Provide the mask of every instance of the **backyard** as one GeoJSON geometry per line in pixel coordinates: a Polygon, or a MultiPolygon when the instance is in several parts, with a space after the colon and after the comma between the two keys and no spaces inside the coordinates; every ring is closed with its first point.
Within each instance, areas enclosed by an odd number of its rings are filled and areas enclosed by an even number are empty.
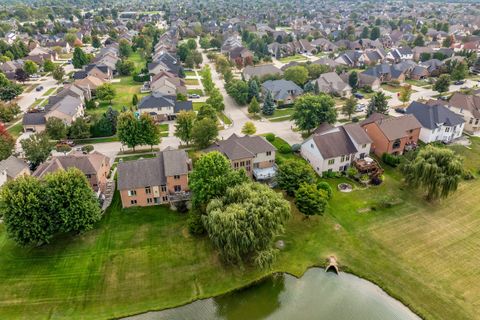
{"type": "MultiPolygon", "coordinates": [[[[323,265],[327,256],[336,255],[341,268],[377,283],[390,294],[400,299],[425,319],[473,319],[480,313],[480,283],[478,248],[480,241],[480,211],[477,201],[480,190],[480,179],[462,183],[459,190],[448,199],[432,203],[425,202],[422,194],[404,186],[397,169],[386,168],[385,181],[381,186],[364,189],[357,187],[350,193],[341,193],[335,190],[339,179],[327,179],[335,191],[325,215],[306,219],[293,208],[294,215],[287,226],[285,235],[281,236],[286,246],[271,270],[260,271],[249,268],[223,266],[207,238],[196,238],[189,235],[186,226],[186,215],[173,212],[164,207],[137,208],[122,210],[117,196],[96,229],[79,236],[66,236],[40,248],[20,248],[7,238],[3,225],[0,226],[0,314],[2,318],[26,317],[30,319],[41,318],[97,319],[118,317],[149,310],[167,308],[205,297],[217,295],[246,285],[272,272],[285,271],[299,276],[310,266],[323,265]]],[[[471,149],[454,146],[455,150],[467,158],[466,167],[477,173],[480,161],[480,139],[475,139],[471,149]]]]}

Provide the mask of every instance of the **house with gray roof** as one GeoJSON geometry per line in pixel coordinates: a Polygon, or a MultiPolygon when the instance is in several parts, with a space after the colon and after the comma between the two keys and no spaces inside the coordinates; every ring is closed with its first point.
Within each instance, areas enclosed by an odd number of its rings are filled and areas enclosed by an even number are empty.
{"type": "Polygon", "coordinates": [[[281,105],[285,105],[292,104],[298,96],[303,95],[303,89],[293,82],[289,80],[279,79],[281,80],[268,80],[262,84],[262,94],[265,95],[269,92],[271,93],[274,100],[277,104],[281,105]]]}
{"type": "Polygon", "coordinates": [[[252,66],[248,66],[244,68],[243,73],[244,79],[248,81],[249,80],[256,77],[260,79],[261,78],[270,75],[277,75],[281,76],[283,75],[283,71],[272,64],[264,64],[262,65],[252,66]]]}
{"type": "Polygon", "coordinates": [[[193,110],[193,106],[191,101],[180,101],[176,100],[176,96],[164,95],[158,92],[154,92],[150,95],[146,96],[139,102],[138,106],[138,110],[143,113],[148,113],[153,116],[156,121],[160,121],[171,120],[175,119],[177,114],[182,110],[187,111],[193,110]]]}
{"type": "Polygon", "coordinates": [[[326,172],[339,172],[347,170],[356,159],[363,159],[369,154],[372,141],[358,124],[352,123],[337,127],[327,124],[323,124],[318,127],[311,136],[302,143],[300,151],[303,158],[305,158],[315,171],[321,175],[326,172]]]}
{"type": "Polygon", "coordinates": [[[117,169],[118,174],[117,179],[117,187],[120,192],[123,208],[135,206],[149,206],[163,204],[173,203],[177,201],[189,199],[188,174],[192,168],[192,163],[187,154],[184,150],[177,150],[169,147],[158,153],[155,158],[140,159],[132,161],[127,161],[119,162],[117,169]]]}
{"type": "Polygon", "coordinates": [[[28,164],[22,160],[17,158],[13,156],[10,156],[6,159],[0,161],[0,187],[8,181],[13,180],[20,176],[25,175],[30,175],[30,172],[28,164]]]}
{"type": "Polygon", "coordinates": [[[246,172],[248,176],[253,177],[257,180],[267,180],[273,178],[276,174],[275,156],[276,148],[264,138],[259,136],[246,136],[242,137],[232,134],[228,139],[218,141],[203,151],[207,152],[218,151],[228,158],[231,164],[234,169],[239,169],[243,168],[246,172]]]}
{"type": "Polygon", "coordinates": [[[316,85],[319,91],[320,92],[337,95],[343,97],[350,97],[352,89],[349,84],[348,84],[335,72],[329,72],[327,73],[321,74],[319,78],[315,80],[316,85]]]}
{"type": "Polygon", "coordinates": [[[450,142],[458,138],[462,135],[465,124],[463,117],[450,110],[446,107],[442,105],[429,105],[414,101],[409,106],[406,110],[406,114],[413,114],[417,120],[421,123],[422,127],[420,131],[419,139],[424,142],[427,143],[439,141],[445,143],[450,142]]]}

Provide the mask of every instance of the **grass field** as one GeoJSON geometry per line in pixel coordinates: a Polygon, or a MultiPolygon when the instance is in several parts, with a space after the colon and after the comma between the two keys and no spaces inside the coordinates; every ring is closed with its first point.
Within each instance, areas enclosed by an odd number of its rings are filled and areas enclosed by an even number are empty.
{"type": "Polygon", "coordinates": [[[135,72],[140,73],[141,71],[145,66],[145,61],[140,55],[138,52],[133,52],[128,58],[128,60],[132,61],[134,63],[135,67],[134,73],[135,72]]]}
{"type": "MultiPolygon", "coordinates": [[[[65,236],[46,246],[39,248],[20,248],[7,238],[3,224],[0,227],[0,319],[18,318],[39,319],[49,318],[92,319],[113,318],[148,310],[165,308],[186,303],[193,300],[220,294],[246,285],[274,271],[286,271],[299,276],[310,266],[323,265],[328,256],[335,255],[343,269],[375,282],[392,295],[400,299],[423,317],[429,319],[476,319],[480,311],[480,279],[478,250],[480,245],[480,209],[478,205],[480,179],[462,183],[458,191],[448,199],[431,203],[425,202],[423,194],[404,186],[397,170],[386,168],[385,181],[381,186],[364,189],[357,187],[350,193],[339,193],[336,189],[339,179],[327,180],[335,191],[325,214],[305,219],[292,207],[294,215],[281,238],[286,245],[272,269],[264,271],[222,265],[207,238],[193,238],[187,233],[185,215],[174,213],[163,207],[122,210],[117,196],[96,229],[79,236],[65,236]]],[[[471,149],[455,146],[454,150],[467,158],[466,167],[477,171],[480,163],[480,139],[475,139],[471,149]]]]}
{"type": "Polygon", "coordinates": [[[115,142],[119,141],[118,137],[115,135],[113,136],[107,137],[91,138],[83,139],[79,139],[75,140],[75,143],[78,144],[94,144],[98,143],[115,142]]]}
{"type": "Polygon", "coordinates": [[[205,102],[192,102],[193,110],[195,111],[199,111],[201,107],[205,104],[207,103],[205,102]]]}
{"type": "Polygon", "coordinates": [[[200,84],[198,80],[196,79],[185,79],[185,84],[188,85],[198,85],[200,84]]]}
{"type": "Polygon", "coordinates": [[[22,122],[21,120],[20,122],[14,125],[8,129],[7,130],[14,139],[16,139],[20,136],[23,131],[23,127],[22,122]]]}
{"type": "Polygon", "coordinates": [[[193,71],[187,70],[189,71],[185,71],[185,75],[188,77],[192,77],[196,76],[196,73],[193,71]]]}
{"type": "Polygon", "coordinates": [[[306,61],[307,59],[307,58],[301,55],[298,54],[296,55],[284,57],[279,59],[280,62],[286,63],[294,61],[306,61]]]}
{"type": "Polygon", "coordinates": [[[222,120],[225,125],[231,125],[232,123],[232,121],[222,112],[217,112],[217,116],[222,120]]]}
{"type": "Polygon", "coordinates": [[[203,91],[200,89],[188,89],[187,92],[187,94],[198,94],[199,96],[203,96],[203,91]]]}
{"type": "Polygon", "coordinates": [[[264,117],[268,119],[274,118],[285,117],[288,119],[289,119],[292,114],[293,114],[294,110],[293,108],[289,108],[279,109],[277,108],[272,115],[261,115],[264,117]]]}
{"type": "Polygon", "coordinates": [[[45,97],[51,95],[56,89],[56,87],[53,87],[49,89],[45,92],[44,92],[42,96],[45,97]]]}

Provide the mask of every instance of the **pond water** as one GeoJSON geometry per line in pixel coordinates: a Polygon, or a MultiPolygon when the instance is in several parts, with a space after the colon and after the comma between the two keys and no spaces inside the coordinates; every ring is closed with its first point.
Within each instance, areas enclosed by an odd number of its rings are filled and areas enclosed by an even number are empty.
{"type": "Polygon", "coordinates": [[[156,312],[151,312],[130,317],[126,319],[144,320],[163,319],[200,320],[214,319],[223,320],[292,319],[298,320],[317,319],[327,320],[331,319],[340,320],[401,320],[420,319],[404,305],[391,297],[373,283],[347,273],[341,273],[337,275],[319,268],[311,268],[299,279],[287,274],[278,274],[248,288],[217,297],[197,301],[180,307],[156,312]]]}

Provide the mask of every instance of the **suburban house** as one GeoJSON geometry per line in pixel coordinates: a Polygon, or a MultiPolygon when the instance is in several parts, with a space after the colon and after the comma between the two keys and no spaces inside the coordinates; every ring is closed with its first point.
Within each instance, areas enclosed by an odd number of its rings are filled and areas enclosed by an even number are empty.
{"type": "Polygon", "coordinates": [[[138,106],[138,110],[143,113],[146,112],[153,116],[156,121],[160,121],[171,120],[175,119],[177,114],[182,110],[188,111],[193,110],[193,106],[191,101],[180,101],[176,100],[176,96],[168,95],[164,95],[160,93],[153,92],[151,95],[146,96],[139,102],[138,106]]]}
{"type": "Polygon", "coordinates": [[[55,99],[49,100],[49,104],[45,105],[44,111],[35,110],[25,113],[22,122],[24,130],[25,131],[41,132],[45,130],[46,123],[49,118],[55,117],[61,119],[65,124],[69,125],[76,119],[84,115],[84,101],[75,96],[68,95],[55,99]]]}
{"type": "Polygon", "coordinates": [[[244,168],[248,176],[253,177],[257,180],[267,180],[275,176],[277,168],[275,164],[275,156],[276,148],[264,138],[259,136],[248,136],[240,137],[233,133],[230,137],[224,140],[217,141],[216,143],[204,150],[205,152],[217,151],[226,156],[234,169],[244,168]]]}
{"type": "Polygon", "coordinates": [[[398,62],[406,60],[412,60],[414,55],[412,49],[408,47],[399,47],[401,48],[396,48],[392,49],[388,54],[387,52],[386,58],[394,62],[398,62]]]}
{"type": "Polygon", "coordinates": [[[20,176],[25,175],[30,175],[30,171],[29,167],[27,163],[13,156],[10,156],[6,159],[0,161],[0,186],[4,185],[7,181],[13,180],[20,176]]]}
{"type": "Polygon", "coordinates": [[[151,77],[150,86],[151,91],[165,95],[175,95],[179,93],[187,95],[187,89],[185,85],[185,80],[179,77],[174,74],[167,71],[162,71],[157,74],[151,77]]]}
{"type": "Polygon", "coordinates": [[[413,114],[417,120],[421,123],[422,127],[420,131],[419,139],[424,142],[427,143],[439,141],[447,143],[462,136],[465,123],[463,117],[455,113],[444,106],[440,105],[430,105],[417,102],[412,102],[406,110],[406,114],[413,114]]]}
{"type": "Polygon", "coordinates": [[[369,155],[372,141],[362,128],[358,124],[352,123],[337,127],[324,123],[317,128],[311,136],[302,143],[300,151],[303,158],[307,160],[312,167],[318,174],[322,174],[326,172],[337,172],[347,170],[355,160],[362,159],[369,155]]]}
{"type": "Polygon", "coordinates": [[[100,79],[104,81],[110,81],[113,77],[113,73],[111,69],[107,66],[98,66],[94,64],[90,64],[86,66],[85,65],[84,70],[78,71],[73,74],[73,79],[78,80],[84,79],[88,76],[92,76],[100,79]]]}
{"type": "Polygon", "coordinates": [[[431,101],[427,104],[446,104],[450,110],[462,116],[465,121],[465,131],[471,134],[476,134],[480,133],[480,96],[476,95],[470,95],[458,92],[455,92],[452,96],[448,102],[441,101],[433,102],[431,101]]]}
{"type": "Polygon", "coordinates": [[[90,90],[93,96],[95,93],[97,88],[105,83],[105,81],[101,79],[91,75],[88,75],[88,76],[82,79],[74,81],[74,84],[79,87],[90,90]]]}
{"type": "Polygon", "coordinates": [[[236,47],[228,51],[228,55],[230,60],[236,63],[240,63],[243,65],[251,64],[253,61],[253,53],[249,50],[246,48],[242,46],[238,47],[236,47]]]}
{"type": "Polygon", "coordinates": [[[148,206],[171,203],[181,200],[189,199],[188,174],[192,168],[191,161],[184,150],[174,150],[169,147],[163,151],[159,152],[155,158],[142,159],[131,161],[127,161],[119,162],[117,169],[118,175],[117,184],[120,194],[123,208],[135,206],[148,206]]]}
{"type": "Polygon", "coordinates": [[[92,188],[98,195],[105,192],[106,188],[108,175],[110,170],[110,159],[106,156],[96,151],[88,154],[84,154],[79,152],[75,152],[71,154],[63,156],[55,156],[50,160],[42,164],[34,171],[33,176],[40,178],[47,174],[60,170],[67,170],[70,168],[76,168],[84,173],[92,188]]]}
{"type": "Polygon", "coordinates": [[[303,89],[301,88],[293,82],[288,80],[280,79],[282,80],[268,80],[262,84],[262,93],[264,96],[269,92],[271,93],[274,100],[278,105],[285,105],[292,104],[299,95],[303,94],[303,89]]]}
{"type": "Polygon", "coordinates": [[[354,68],[355,67],[359,67],[364,65],[363,60],[361,57],[365,54],[361,53],[363,52],[351,50],[350,51],[346,51],[338,56],[334,61],[339,64],[354,68]]]}
{"type": "Polygon", "coordinates": [[[243,71],[243,75],[245,80],[249,80],[256,77],[261,78],[270,75],[279,75],[279,76],[283,75],[283,71],[272,64],[263,64],[265,65],[250,66],[246,66],[243,71]]]}
{"type": "Polygon", "coordinates": [[[330,72],[321,74],[319,78],[315,81],[318,86],[319,92],[327,93],[337,95],[343,97],[348,97],[352,94],[352,89],[349,84],[345,83],[339,75],[335,72],[330,72]]]}
{"type": "Polygon", "coordinates": [[[360,125],[365,131],[372,141],[372,150],[377,156],[381,156],[385,153],[396,155],[402,155],[406,151],[416,148],[420,134],[420,131],[422,126],[415,116],[411,114],[398,117],[390,117],[376,112],[360,123],[360,125]]]}
{"type": "Polygon", "coordinates": [[[155,75],[161,72],[162,71],[167,71],[174,74],[179,75],[181,68],[180,62],[178,61],[176,57],[167,52],[166,52],[162,54],[156,59],[151,63],[148,64],[148,70],[150,74],[155,75]]]}
{"type": "Polygon", "coordinates": [[[405,78],[405,74],[403,70],[395,68],[395,67],[385,63],[369,68],[361,73],[361,75],[365,75],[373,78],[377,78],[380,83],[390,82],[394,80],[400,82],[404,82],[405,78]]]}

